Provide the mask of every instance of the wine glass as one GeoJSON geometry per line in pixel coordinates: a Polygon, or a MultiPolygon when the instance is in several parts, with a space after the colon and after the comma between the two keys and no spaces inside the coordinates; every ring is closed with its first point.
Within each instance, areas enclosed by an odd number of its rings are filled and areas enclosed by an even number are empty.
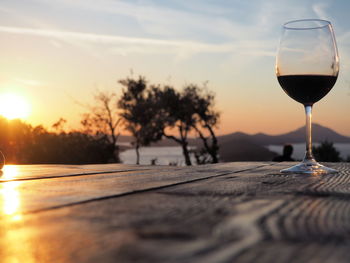
{"type": "Polygon", "coordinates": [[[313,104],[323,98],[332,88],[336,82],[339,70],[339,58],[333,28],[329,21],[317,19],[305,19],[287,22],[283,26],[282,36],[280,42],[276,59],[276,73],[278,81],[282,88],[291,98],[304,105],[306,116],[306,151],[305,156],[302,162],[292,167],[280,171],[290,173],[315,174],[334,173],[338,171],[320,164],[314,159],[312,152],[312,140],[311,127],[312,108],[313,104]]]}

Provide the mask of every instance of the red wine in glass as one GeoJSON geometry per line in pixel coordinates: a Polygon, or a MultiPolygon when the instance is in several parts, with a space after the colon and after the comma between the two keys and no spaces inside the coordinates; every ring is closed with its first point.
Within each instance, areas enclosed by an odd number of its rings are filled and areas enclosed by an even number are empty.
{"type": "Polygon", "coordinates": [[[332,88],[337,80],[337,76],[325,75],[286,75],[282,76],[278,76],[278,81],[281,86],[286,93],[293,99],[305,105],[312,105],[316,102],[323,98],[332,88]]]}
{"type": "Polygon", "coordinates": [[[312,116],[312,106],[330,92],[336,82],[339,71],[339,58],[333,28],[329,21],[317,19],[305,19],[287,22],[283,26],[282,36],[280,42],[276,59],[276,73],[279,84],[290,97],[304,106],[306,115],[306,151],[305,156],[302,162],[289,168],[281,170],[281,172],[288,173],[315,174],[334,173],[338,171],[318,163],[314,158],[312,152],[311,118],[312,116]]]}

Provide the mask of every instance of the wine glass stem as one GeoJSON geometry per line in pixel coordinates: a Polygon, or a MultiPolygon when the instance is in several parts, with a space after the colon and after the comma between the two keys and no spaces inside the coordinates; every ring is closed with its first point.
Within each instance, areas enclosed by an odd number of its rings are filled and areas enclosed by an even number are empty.
{"type": "Polygon", "coordinates": [[[312,105],[307,105],[309,106],[305,106],[306,120],[306,153],[304,159],[304,161],[309,161],[314,160],[314,158],[312,152],[312,105]]]}

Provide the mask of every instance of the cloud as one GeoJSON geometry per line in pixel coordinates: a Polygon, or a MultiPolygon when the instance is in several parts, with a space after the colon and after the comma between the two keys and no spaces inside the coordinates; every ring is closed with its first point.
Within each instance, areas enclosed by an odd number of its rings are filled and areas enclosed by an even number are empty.
{"type": "Polygon", "coordinates": [[[317,3],[312,6],[312,9],[318,17],[319,18],[324,19],[331,20],[329,16],[326,11],[326,9],[327,9],[329,5],[326,3],[324,3],[320,2],[322,3],[317,3]]]}
{"type": "MultiPolygon", "coordinates": [[[[83,10],[88,11],[105,16],[109,14],[126,18],[131,19],[143,29],[143,33],[166,37],[178,37],[192,39],[204,37],[208,39],[215,40],[218,38],[231,39],[237,39],[238,36],[248,38],[260,32],[254,26],[247,23],[241,23],[240,18],[243,15],[247,16],[249,14],[241,14],[242,10],[235,8],[235,4],[231,5],[223,4],[222,8],[218,8],[218,4],[214,5],[202,0],[197,5],[196,9],[187,3],[179,5],[179,3],[177,8],[170,6],[168,2],[140,1],[135,2],[127,1],[117,1],[103,0],[99,1],[87,0],[78,0],[74,1],[66,0],[36,0],[36,1],[52,5],[55,4],[58,6],[76,10],[82,12],[83,10]]],[[[122,25],[127,27],[129,25],[122,25]]]]}
{"type": "Polygon", "coordinates": [[[66,31],[50,30],[33,28],[11,27],[4,26],[0,26],[0,32],[7,33],[18,34],[47,37],[59,39],[72,39],[79,40],[96,43],[109,44],[119,43],[122,44],[128,44],[147,45],[172,47],[181,47],[194,48],[200,50],[206,51],[221,52],[226,50],[227,45],[218,45],[192,41],[164,40],[160,39],[144,38],[130,37],[111,35],[66,31]]]}
{"type": "Polygon", "coordinates": [[[44,84],[44,83],[40,81],[32,79],[26,79],[19,78],[15,79],[16,82],[24,85],[27,86],[36,87],[45,85],[44,84]]]}
{"type": "MultiPolygon", "coordinates": [[[[285,14],[281,5],[277,5],[275,1],[261,1],[247,2],[235,1],[228,3],[215,3],[204,1],[189,2],[176,0],[171,4],[164,2],[142,0],[134,2],[102,0],[97,2],[92,0],[31,0],[41,4],[41,9],[45,9],[48,4],[54,8],[69,9],[69,14],[82,14],[83,19],[78,21],[73,30],[69,30],[66,25],[72,25],[53,18],[49,20],[49,14],[41,17],[40,12],[36,15],[24,11],[8,10],[14,14],[21,15],[23,19],[28,19],[29,23],[24,23],[25,27],[11,26],[0,26],[0,32],[34,36],[49,37],[52,45],[59,49],[65,43],[76,46],[90,55],[101,58],[106,54],[116,54],[125,56],[131,54],[173,54],[177,60],[183,60],[199,53],[242,54],[254,57],[267,56],[274,56],[276,45],[277,46],[280,21],[285,14]],[[84,16],[89,18],[91,14],[94,18],[94,27],[89,27],[91,20],[84,20],[84,16]],[[106,18],[118,17],[116,25],[112,18],[111,23],[105,23],[106,18]],[[101,45],[105,45],[103,50],[101,53],[101,45]],[[103,34],[99,29],[100,22],[103,34]],[[84,32],[76,32],[76,28],[84,32]],[[124,30],[118,31],[121,26],[124,30]],[[35,22],[31,21],[35,16],[35,22]],[[92,30],[96,32],[88,32],[92,30]]],[[[290,8],[290,13],[301,13],[300,8],[290,8]]]]}
{"type": "Polygon", "coordinates": [[[269,55],[269,50],[264,50],[264,42],[246,41],[231,43],[223,43],[215,44],[196,41],[178,40],[170,40],[146,38],[140,38],[111,35],[88,33],[39,29],[33,28],[11,27],[0,26],[0,32],[6,33],[27,35],[31,36],[46,37],[59,40],[68,41],[80,41],[94,44],[113,45],[118,44],[122,49],[122,50],[114,46],[111,50],[121,51],[126,54],[131,52],[142,53],[150,53],[175,52],[182,51],[182,55],[186,53],[190,55],[196,53],[230,53],[242,51],[247,52],[252,52],[252,54],[269,55]],[[147,49],[141,48],[146,47],[147,49]]]}

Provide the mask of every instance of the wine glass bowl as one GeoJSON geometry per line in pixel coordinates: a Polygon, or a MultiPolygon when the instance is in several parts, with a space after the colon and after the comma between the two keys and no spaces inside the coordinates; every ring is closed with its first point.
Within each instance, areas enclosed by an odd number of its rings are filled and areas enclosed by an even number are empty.
{"type": "Polygon", "coordinates": [[[329,21],[317,19],[306,19],[287,22],[283,26],[282,34],[276,58],[276,74],[279,83],[288,96],[300,103],[304,105],[306,114],[306,152],[303,161],[299,164],[287,169],[280,171],[285,172],[313,174],[332,173],[336,172],[336,170],[326,167],[316,162],[312,154],[311,120],[312,106],[318,101],[328,94],[336,82],[339,71],[339,57],[332,25],[329,21]]]}

